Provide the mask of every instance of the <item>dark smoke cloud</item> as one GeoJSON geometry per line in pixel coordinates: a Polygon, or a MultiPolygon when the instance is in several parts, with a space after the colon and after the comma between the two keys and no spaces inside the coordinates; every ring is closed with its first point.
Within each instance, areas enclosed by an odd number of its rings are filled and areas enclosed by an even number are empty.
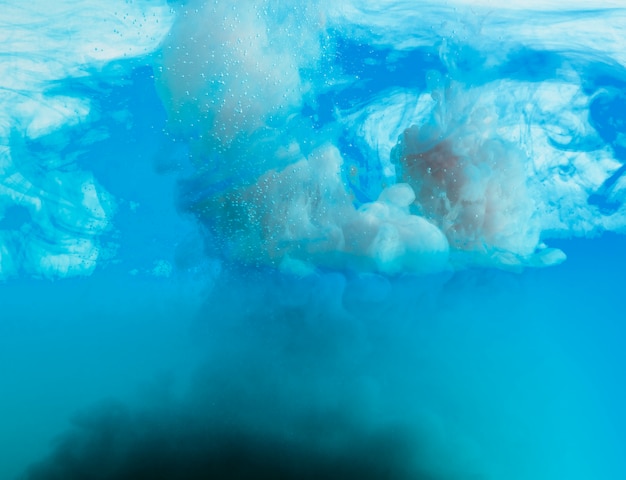
{"type": "MultiPolygon", "coordinates": [[[[414,301],[393,302],[410,287],[416,294],[413,300],[425,304],[426,289],[420,294],[415,281],[390,283],[382,277],[359,276],[352,279],[333,274],[301,279],[248,271],[244,274],[223,274],[192,329],[193,336],[207,352],[206,363],[198,369],[186,392],[180,396],[167,394],[167,384],[135,406],[110,400],[77,415],[68,431],[57,440],[51,455],[28,470],[22,480],[239,479],[384,479],[446,480],[472,478],[475,468],[463,460],[462,442],[442,440],[441,432],[415,413],[424,406],[415,392],[421,366],[416,363],[411,330],[419,324],[399,324],[403,309],[411,308],[414,301]],[[401,341],[404,334],[412,340],[401,341]],[[377,297],[366,292],[378,291],[377,297]]],[[[429,396],[424,388],[421,397],[429,396]]]]}
{"type": "Polygon", "coordinates": [[[93,410],[76,422],[71,432],[63,438],[50,458],[33,468],[25,478],[30,480],[115,479],[243,479],[433,479],[442,477],[418,470],[414,464],[418,443],[406,430],[389,428],[376,431],[364,431],[355,425],[351,425],[345,413],[318,421],[307,430],[294,426],[294,435],[280,435],[259,431],[244,425],[225,425],[217,419],[209,423],[198,422],[192,412],[164,415],[133,412],[120,404],[109,404],[93,410]]]}

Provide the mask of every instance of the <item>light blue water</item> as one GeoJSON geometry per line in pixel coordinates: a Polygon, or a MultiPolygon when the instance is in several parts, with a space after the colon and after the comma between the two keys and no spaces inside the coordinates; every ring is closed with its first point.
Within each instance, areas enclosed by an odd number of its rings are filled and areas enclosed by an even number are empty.
{"type": "Polygon", "coordinates": [[[586,3],[516,2],[501,8],[485,2],[263,2],[60,1],[57,5],[0,1],[0,451],[0,479],[380,478],[529,480],[626,478],[623,297],[624,271],[626,116],[626,10],[617,2],[586,3]]]}

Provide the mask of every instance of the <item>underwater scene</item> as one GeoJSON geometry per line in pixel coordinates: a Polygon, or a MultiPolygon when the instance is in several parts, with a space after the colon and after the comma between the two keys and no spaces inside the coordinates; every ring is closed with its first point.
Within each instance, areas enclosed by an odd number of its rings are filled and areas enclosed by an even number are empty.
{"type": "Polygon", "coordinates": [[[622,0],[301,0],[0,0],[0,480],[384,479],[445,480],[618,480],[626,478],[626,236],[626,3],[622,0]]]}

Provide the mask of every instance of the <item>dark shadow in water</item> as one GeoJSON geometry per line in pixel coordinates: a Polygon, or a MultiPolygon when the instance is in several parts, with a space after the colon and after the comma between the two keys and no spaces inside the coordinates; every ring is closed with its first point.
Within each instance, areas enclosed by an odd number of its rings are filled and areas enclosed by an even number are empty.
{"type": "Polygon", "coordinates": [[[330,417],[317,422],[306,432],[299,431],[295,436],[270,434],[239,425],[221,421],[218,416],[211,422],[198,422],[193,413],[180,411],[176,414],[146,413],[136,414],[117,404],[106,404],[77,420],[75,428],[63,438],[50,458],[32,469],[24,478],[32,480],[115,479],[119,480],[228,479],[425,479],[443,478],[415,469],[415,440],[403,430],[362,431],[342,418],[330,417]]]}
{"type": "Polygon", "coordinates": [[[351,279],[331,274],[305,279],[248,271],[246,276],[225,274],[208,299],[192,332],[206,355],[205,364],[198,368],[187,392],[179,400],[157,392],[137,407],[110,401],[77,416],[68,431],[60,437],[49,457],[29,468],[22,480],[251,479],[391,479],[444,480],[476,478],[474,468],[453,457],[466,457],[456,442],[443,446],[438,430],[423,422],[412,408],[418,398],[429,393],[415,384],[415,369],[427,367],[417,363],[414,342],[427,317],[397,320],[438,287],[424,286],[421,279],[398,280],[392,284],[386,278],[371,275],[351,279]]]}

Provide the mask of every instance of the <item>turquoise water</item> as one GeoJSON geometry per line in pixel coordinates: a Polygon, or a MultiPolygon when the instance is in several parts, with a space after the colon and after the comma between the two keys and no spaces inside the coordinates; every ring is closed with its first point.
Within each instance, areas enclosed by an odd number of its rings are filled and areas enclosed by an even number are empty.
{"type": "Polygon", "coordinates": [[[620,479],[626,477],[622,313],[624,270],[626,111],[625,9],[616,2],[511,2],[507,7],[468,1],[247,2],[62,0],[56,4],[0,2],[0,340],[0,478],[39,480],[76,479],[322,478],[399,479],[620,479]]]}

